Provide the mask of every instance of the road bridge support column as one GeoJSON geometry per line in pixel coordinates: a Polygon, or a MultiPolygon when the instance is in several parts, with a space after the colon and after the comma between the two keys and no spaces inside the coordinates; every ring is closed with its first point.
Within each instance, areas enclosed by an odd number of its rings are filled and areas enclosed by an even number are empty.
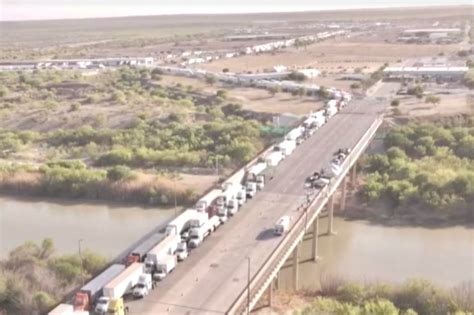
{"type": "Polygon", "coordinates": [[[274,280],[272,280],[269,285],[268,288],[268,297],[269,307],[272,307],[273,301],[273,292],[274,280]]]}
{"type": "Polygon", "coordinates": [[[319,260],[318,251],[318,246],[319,226],[319,216],[316,216],[316,217],[313,223],[313,230],[312,249],[312,258],[314,262],[317,262],[319,260]]]}
{"type": "Polygon", "coordinates": [[[340,204],[340,209],[341,211],[345,211],[346,204],[347,186],[347,176],[345,176],[341,184],[342,184],[342,188],[340,204]]]}
{"type": "Polygon", "coordinates": [[[292,270],[293,278],[293,287],[295,291],[298,290],[299,284],[299,253],[300,243],[298,243],[295,248],[293,252],[293,266],[292,270]]]}
{"type": "Polygon", "coordinates": [[[357,176],[357,163],[354,163],[350,172],[350,180],[352,187],[356,188],[355,187],[357,176]]]}
{"type": "Polygon", "coordinates": [[[327,234],[331,235],[335,235],[336,234],[333,230],[334,209],[334,194],[329,197],[328,206],[328,229],[327,234]]]}

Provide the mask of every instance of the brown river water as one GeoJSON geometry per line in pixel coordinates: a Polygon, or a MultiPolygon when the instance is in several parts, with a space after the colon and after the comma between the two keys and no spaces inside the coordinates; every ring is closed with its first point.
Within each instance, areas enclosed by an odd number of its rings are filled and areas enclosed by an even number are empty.
{"type": "MultiPolygon", "coordinates": [[[[474,280],[474,229],[458,226],[443,228],[403,227],[390,227],[372,224],[365,221],[347,221],[337,217],[335,221],[336,236],[320,236],[319,251],[322,260],[317,263],[307,261],[300,265],[300,281],[302,287],[317,288],[321,278],[334,276],[363,281],[378,281],[401,282],[408,278],[417,277],[427,278],[440,285],[450,287],[466,280],[474,280]]],[[[59,253],[77,253],[78,239],[83,239],[82,246],[112,258],[122,252],[143,235],[155,227],[165,224],[174,214],[174,210],[162,210],[100,204],[85,202],[53,202],[1,197],[0,202],[0,257],[5,258],[10,250],[28,240],[39,241],[47,237],[52,238],[59,253]]],[[[291,287],[291,268],[287,267],[282,270],[280,284],[284,287],[291,287]]],[[[311,240],[307,240],[303,245],[301,256],[302,261],[310,259],[311,240]]],[[[323,218],[320,223],[320,235],[326,231],[326,222],[323,218]]]]}
{"type": "MultiPolygon", "coordinates": [[[[300,287],[311,289],[319,289],[321,279],[341,278],[363,282],[381,282],[400,283],[410,278],[427,278],[439,286],[448,287],[456,286],[465,281],[474,281],[474,229],[461,226],[438,228],[410,227],[392,227],[379,225],[364,221],[347,221],[342,218],[335,218],[334,225],[337,235],[333,236],[324,235],[327,230],[327,224],[325,219],[320,220],[319,255],[322,259],[316,263],[310,261],[312,241],[308,236],[303,244],[300,256],[300,287]]],[[[292,276],[291,262],[287,261],[281,273],[281,285],[285,288],[292,288],[292,276]]]]}
{"type": "Polygon", "coordinates": [[[174,214],[174,210],[169,210],[111,205],[88,202],[74,202],[40,201],[32,199],[20,199],[0,197],[0,258],[6,257],[11,249],[29,240],[39,241],[48,237],[53,239],[57,252],[70,254],[78,252],[78,240],[83,239],[81,246],[92,250],[109,258],[114,258],[149,231],[158,226],[165,224],[174,214]]]}

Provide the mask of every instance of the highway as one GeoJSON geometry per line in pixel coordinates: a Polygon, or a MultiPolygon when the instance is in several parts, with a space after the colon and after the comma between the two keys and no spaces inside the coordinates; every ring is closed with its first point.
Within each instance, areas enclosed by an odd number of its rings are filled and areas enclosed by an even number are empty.
{"type": "Polygon", "coordinates": [[[336,150],[342,147],[353,147],[359,139],[368,129],[379,114],[384,111],[387,101],[379,101],[373,99],[355,100],[341,111],[311,137],[305,141],[285,160],[275,170],[273,177],[256,196],[245,204],[237,214],[215,232],[167,277],[144,299],[127,302],[131,314],[224,314],[245,288],[247,284],[247,256],[251,259],[251,277],[261,267],[280,241],[280,237],[272,236],[272,226],[282,215],[289,215],[295,218],[298,214],[298,207],[306,200],[306,192],[303,184],[306,177],[327,164],[336,150]]]}

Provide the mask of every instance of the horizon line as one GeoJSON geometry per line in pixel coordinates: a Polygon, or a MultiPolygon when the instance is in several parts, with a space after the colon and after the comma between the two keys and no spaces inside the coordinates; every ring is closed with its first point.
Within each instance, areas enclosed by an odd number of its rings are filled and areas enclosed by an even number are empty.
{"type": "Polygon", "coordinates": [[[474,8],[474,4],[459,4],[426,5],[413,5],[395,6],[389,5],[358,7],[351,6],[337,7],[325,7],[303,10],[278,10],[250,11],[228,12],[224,11],[220,12],[197,12],[169,13],[145,14],[120,15],[98,16],[73,17],[71,18],[49,18],[41,19],[43,18],[34,19],[4,19],[0,15],[0,23],[42,22],[55,21],[71,21],[80,20],[103,19],[118,19],[123,18],[146,17],[173,16],[193,16],[226,15],[234,15],[253,14],[251,15],[265,14],[304,13],[316,13],[320,12],[343,11],[373,10],[380,9],[415,9],[432,8],[455,7],[461,7],[465,6],[474,8]]]}

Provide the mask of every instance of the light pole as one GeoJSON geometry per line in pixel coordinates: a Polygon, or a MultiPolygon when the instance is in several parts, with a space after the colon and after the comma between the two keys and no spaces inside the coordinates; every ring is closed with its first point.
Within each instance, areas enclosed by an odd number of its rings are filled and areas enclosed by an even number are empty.
{"type": "Polygon", "coordinates": [[[173,184],[174,200],[174,213],[176,217],[177,211],[177,205],[176,188],[176,176],[174,176],[173,179],[173,184]]]}
{"type": "Polygon", "coordinates": [[[82,254],[81,248],[81,244],[83,241],[83,239],[79,239],[78,242],[78,249],[79,255],[81,266],[81,274],[82,286],[84,286],[84,270],[82,254]]]}
{"type": "Polygon", "coordinates": [[[249,256],[247,256],[248,267],[247,278],[247,314],[250,314],[250,264],[251,260],[249,256]]]}

